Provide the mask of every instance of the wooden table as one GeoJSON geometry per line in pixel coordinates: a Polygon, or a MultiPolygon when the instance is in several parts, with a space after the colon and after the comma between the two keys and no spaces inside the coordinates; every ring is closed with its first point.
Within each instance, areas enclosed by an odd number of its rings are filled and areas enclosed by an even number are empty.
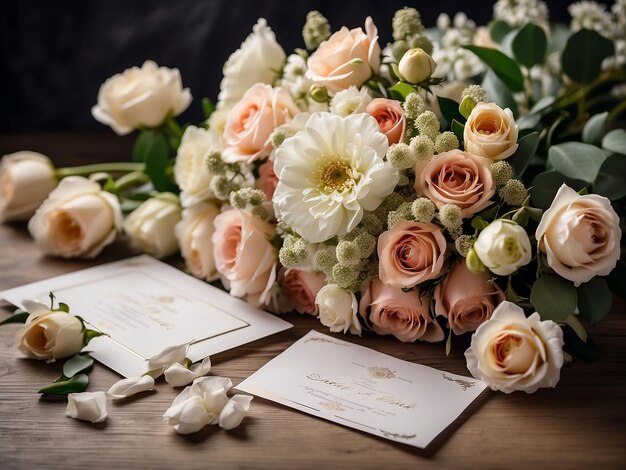
{"type": "MultiPolygon", "coordinates": [[[[590,332],[597,342],[600,360],[592,364],[577,363],[563,369],[558,387],[533,394],[517,393],[509,395],[486,391],[456,423],[424,451],[398,444],[331,423],[255,397],[248,417],[238,429],[227,432],[213,426],[193,435],[179,436],[160,419],[178,392],[162,382],[155,393],[109,405],[109,418],[104,424],[94,425],[66,418],[64,401],[42,401],[36,391],[59,375],[60,366],[22,358],[15,341],[16,325],[0,327],[0,469],[78,468],[290,468],[337,468],[341,467],[398,468],[430,467],[436,464],[451,468],[626,468],[626,303],[617,299],[612,314],[590,332]]],[[[23,223],[0,226],[0,290],[130,256],[135,253],[121,241],[109,246],[98,259],[90,261],[62,260],[42,256],[30,239],[23,223]]],[[[214,375],[228,376],[237,384],[312,329],[328,333],[314,318],[294,314],[284,317],[295,325],[292,329],[212,357],[214,375]]],[[[351,336],[343,338],[408,361],[467,375],[462,347],[446,358],[443,345],[404,344],[387,337],[367,335],[362,338],[351,336]]],[[[98,363],[90,376],[90,391],[105,390],[120,377],[98,363]]],[[[31,141],[40,152],[53,142],[68,144],[63,136],[46,136],[31,141]]],[[[24,143],[22,136],[0,139],[2,154],[24,143]]],[[[8,316],[13,309],[4,301],[0,305],[0,320],[8,316]]],[[[79,153],[89,149],[84,140],[78,140],[86,147],[78,147],[79,153]]],[[[179,257],[167,261],[181,267],[179,257]]]]}

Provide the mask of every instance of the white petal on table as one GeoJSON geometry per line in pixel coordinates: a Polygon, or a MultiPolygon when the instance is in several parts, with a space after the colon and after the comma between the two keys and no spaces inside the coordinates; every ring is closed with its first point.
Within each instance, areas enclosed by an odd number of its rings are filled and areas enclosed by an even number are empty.
{"type": "Polygon", "coordinates": [[[108,395],[115,399],[122,399],[133,395],[139,393],[154,389],[155,381],[150,375],[143,375],[143,376],[127,378],[119,381],[112,385],[108,391],[108,395]]]}
{"type": "Polygon", "coordinates": [[[66,410],[67,416],[75,419],[87,421],[94,423],[98,423],[104,421],[107,417],[107,411],[106,396],[104,392],[101,391],[97,392],[92,392],[72,393],[68,395],[68,402],[66,410]]]}

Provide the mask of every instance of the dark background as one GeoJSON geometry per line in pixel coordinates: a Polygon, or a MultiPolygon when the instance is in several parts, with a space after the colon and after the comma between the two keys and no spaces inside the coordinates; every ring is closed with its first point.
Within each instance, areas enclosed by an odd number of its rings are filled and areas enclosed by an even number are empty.
{"type": "MultiPolygon", "coordinates": [[[[244,40],[258,17],[265,17],[288,55],[295,47],[303,47],[301,32],[307,12],[312,9],[320,10],[329,20],[333,31],[344,25],[351,27],[362,26],[367,15],[371,15],[379,29],[381,46],[391,40],[391,18],[396,10],[406,5],[417,7],[427,27],[434,26],[438,13],[464,11],[479,24],[484,24],[491,18],[493,1],[464,2],[441,0],[435,2],[395,0],[362,1],[356,0],[319,1],[181,0],[37,0],[0,0],[0,132],[29,131],[79,131],[90,130],[112,132],[92,118],[90,109],[96,102],[99,86],[111,75],[151,58],[160,65],[180,68],[185,88],[190,86],[194,101],[182,117],[184,121],[195,122],[201,120],[200,99],[205,96],[215,99],[218,93],[222,67],[227,58],[244,40]]],[[[548,1],[551,20],[561,22],[570,21],[566,9],[572,1],[548,1]]]]}

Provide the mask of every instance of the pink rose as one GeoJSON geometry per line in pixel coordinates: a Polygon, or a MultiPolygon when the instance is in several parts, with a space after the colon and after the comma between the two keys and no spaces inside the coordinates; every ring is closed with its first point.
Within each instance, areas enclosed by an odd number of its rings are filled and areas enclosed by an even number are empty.
{"type": "Polygon", "coordinates": [[[216,269],[229,285],[231,295],[238,297],[246,297],[247,301],[256,306],[262,305],[275,280],[276,274],[277,254],[275,249],[269,240],[275,235],[275,228],[270,224],[246,211],[232,209],[219,214],[215,219],[215,231],[212,236],[216,269]]]}
{"type": "Polygon", "coordinates": [[[430,223],[423,223],[401,220],[380,236],[378,242],[379,270],[379,276],[382,282],[392,287],[401,288],[409,288],[438,276],[442,270],[446,248],[446,240],[441,230],[437,225],[430,223]]]}
{"type": "Polygon", "coordinates": [[[257,83],[248,90],[241,99],[228,113],[224,134],[225,149],[222,154],[223,160],[229,163],[242,162],[250,162],[268,156],[271,151],[270,137],[275,128],[289,122],[300,111],[293,101],[289,93],[281,87],[273,88],[268,84],[257,83]]]}
{"type": "Polygon", "coordinates": [[[467,218],[492,204],[490,198],[494,195],[495,191],[491,173],[489,160],[458,150],[453,150],[436,155],[430,159],[418,162],[415,171],[416,177],[415,188],[417,192],[427,197],[439,207],[449,203],[460,206],[462,217],[467,218]]]}
{"type": "Polygon", "coordinates": [[[278,178],[274,171],[273,165],[272,161],[266,160],[259,168],[259,177],[256,183],[257,188],[262,190],[266,195],[268,200],[272,199],[274,192],[278,183],[278,178]]]}
{"type": "Polygon", "coordinates": [[[378,123],[381,132],[385,134],[390,145],[401,142],[404,136],[406,127],[406,121],[403,109],[399,102],[395,100],[380,98],[376,98],[370,102],[365,111],[374,117],[378,123]]]}
{"type": "Polygon", "coordinates": [[[377,29],[370,16],[365,21],[365,32],[360,28],[349,30],[345,27],[333,34],[328,40],[323,42],[317,50],[308,58],[306,76],[314,82],[326,86],[330,92],[336,93],[353,85],[358,87],[367,81],[373,73],[379,73],[381,49],[378,43],[377,29]]]}
{"type": "Polygon", "coordinates": [[[453,267],[443,282],[437,285],[434,292],[435,306],[435,314],[446,316],[450,328],[457,336],[469,331],[475,331],[478,326],[490,318],[495,308],[505,300],[505,294],[495,282],[490,282],[491,276],[488,271],[477,273],[470,272],[463,261],[459,261],[453,267]]]}
{"type": "Polygon", "coordinates": [[[313,315],[317,315],[317,308],[315,302],[317,294],[326,283],[324,275],[316,272],[311,272],[295,269],[286,269],[280,274],[279,283],[285,292],[292,301],[296,311],[313,315]]]}
{"type": "Polygon", "coordinates": [[[444,333],[441,327],[433,319],[430,314],[428,299],[414,290],[405,292],[401,289],[388,286],[375,277],[364,292],[359,305],[359,312],[362,317],[369,320],[373,325],[373,329],[377,334],[384,335],[390,334],[403,342],[413,342],[419,339],[424,341],[433,342],[441,341],[444,337],[444,333]]]}

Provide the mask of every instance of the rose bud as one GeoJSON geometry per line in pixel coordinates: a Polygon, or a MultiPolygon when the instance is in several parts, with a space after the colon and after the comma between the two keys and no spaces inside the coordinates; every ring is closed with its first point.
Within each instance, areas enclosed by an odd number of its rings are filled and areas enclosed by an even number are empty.
{"type": "Polygon", "coordinates": [[[420,48],[414,48],[408,50],[403,56],[399,64],[399,71],[403,79],[408,82],[414,84],[418,84],[425,81],[435,72],[436,64],[430,55],[420,48]]]}

